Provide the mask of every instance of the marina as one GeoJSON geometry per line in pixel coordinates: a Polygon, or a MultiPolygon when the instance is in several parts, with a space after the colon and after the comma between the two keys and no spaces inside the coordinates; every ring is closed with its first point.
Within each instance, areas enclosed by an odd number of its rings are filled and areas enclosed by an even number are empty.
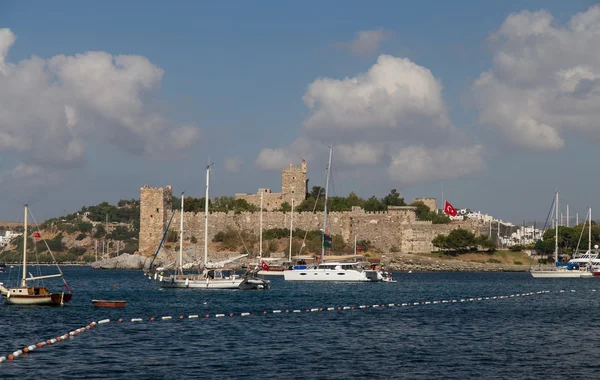
{"type": "Polygon", "coordinates": [[[403,377],[419,378],[443,373],[445,378],[511,376],[517,378],[540,376],[550,370],[558,376],[592,376],[594,368],[567,368],[547,357],[544,347],[559,338],[565,350],[575,350],[595,359],[594,330],[585,333],[588,339],[576,331],[555,332],[552,323],[559,323],[561,315],[552,311],[565,307],[578,311],[572,315],[574,323],[589,323],[593,309],[588,306],[600,304],[599,282],[568,279],[534,280],[526,273],[393,273],[398,283],[304,283],[288,282],[278,277],[273,278],[274,287],[268,292],[219,291],[209,292],[182,291],[157,287],[155,283],[130,271],[116,270],[96,271],[83,267],[68,267],[65,271],[77,296],[64,309],[38,308],[35,316],[47,321],[35,334],[18,329],[31,321],[31,315],[20,321],[17,317],[27,310],[17,307],[4,306],[3,316],[15,321],[13,330],[0,329],[0,357],[37,342],[66,335],[94,321],[110,321],[65,340],[0,365],[3,376],[11,376],[26,370],[32,376],[42,376],[47,365],[67,355],[73,362],[72,366],[54,368],[54,374],[62,378],[76,378],[98,367],[106,377],[143,376],[148,373],[147,362],[163,363],[152,368],[154,376],[168,376],[174,370],[186,371],[186,378],[217,370],[222,377],[238,377],[247,371],[257,371],[267,366],[272,370],[261,374],[266,378],[306,378],[298,369],[307,368],[302,353],[307,352],[328,358],[332,365],[311,367],[315,377],[342,378],[351,375],[384,377],[392,373],[402,373],[403,377]],[[126,309],[96,308],[89,301],[93,299],[128,300],[126,309]],[[254,343],[269,350],[271,354],[249,351],[232,343],[247,340],[250,335],[254,343]],[[505,349],[501,342],[506,339],[516,343],[509,357],[500,356],[505,349]],[[426,369],[411,357],[415,350],[432,365],[426,369]],[[173,354],[166,363],[164,344],[169,345],[168,353],[186,349],[186,358],[173,354]],[[375,338],[378,342],[366,352],[360,340],[375,338]],[[313,327],[299,337],[294,330],[300,324],[313,327]],[[374,358],[386,358],[385,365],[375,368],[369,365],[374,358]],[[316,338],[327,343],[314,347],[316,338]]]}

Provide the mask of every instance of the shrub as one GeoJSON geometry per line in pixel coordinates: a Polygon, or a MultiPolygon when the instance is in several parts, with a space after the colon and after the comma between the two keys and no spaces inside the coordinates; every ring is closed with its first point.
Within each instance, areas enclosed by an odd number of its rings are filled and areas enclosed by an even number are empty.
{"type": "Polygon", "coordinates": [[[500,264],[501,262],[500,260],[492,258],[491,258],[486,261],[489,263],[496,263],[500,264]]]}
{"type": "Polygon", "coordinates": [[[196,242],[197,244],[197,240],[195,236],[193,236],[190,238],[190,242],[195,244],[196,242]]]}
{"type": "Polygon", "coordinates": [[[76,238],[77,241],[80,241],[86,238],[87,237],[86,234],[82,233],[80,233],[76,238]]]}
{"type": "Polygon", "coordinates": [[[390,252],[400,252],[400,248],[399,248],[396,246],[391,246],[390,248],[390,252]]]}
{"type": "Polygon", "coordinates": [[[515,260],[513,261],[514,265],[523,265],[523,264],[522,262],[518,260],[515,260]]]}
{"type": "Polygon", "coordinates": [[[514,245],[510,247],[510,250],[513,252],[519,252],[523,250],[525,248],[521,245],[514,245]]]}
{"type": "Polygon", "coordinates": [[[179,238],[179,233],[176,231],[171,229],[167,231],[166,241],[169,242],[177,242],[179,238]]]}

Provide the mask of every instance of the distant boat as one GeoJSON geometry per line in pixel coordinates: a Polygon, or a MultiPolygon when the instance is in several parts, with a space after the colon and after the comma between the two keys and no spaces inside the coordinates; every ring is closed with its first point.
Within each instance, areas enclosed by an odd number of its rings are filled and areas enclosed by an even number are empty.
{"type": "Polygon", "coordinates": [[[27,250],[28,230],[27,226],[28,218],[28,205],[24,205],[24,222],[23,245],[23,268],[21,284],[19,287],[9,288],[0,285],[0,292],[5,298],[5,302],[8,304],[33,305],[63,305],[71,300],[72,296],[64,278],[62,272],[58,266],[59,273],[57,274],[34,277],[33,276],[27,277],[27,250]],[[55,293],[51,293],[47,287],[33,286],[28,286],[28,281],[31,281],[56,277],[63,277],[63,282],[67,288],[68,292],[55,293]]]}
{"type": "Polygon", "coordinates": [[[6,269],[6,265],[4,263],[0,263],[0,273],[4,273],[6,269]]]}
{"type": "Polygon", "coordinates": [[[94,307],[113,308],[121,308],[126,307],[126,301],[124,300],[92,300],[92,303],[94,307]]]}
{"type": "MultiPolygon", "coordinates": [[[[550,270],[531,270],[530,273],[535,278],[589,278],[593,276],[592,271],[586,268],[580,268],[581,262],[577,260],[566,263],[562,263],[558,261],[558,238],[559,228],[558,215],[559,211],[558,204],[558,192],[556,192],[554,201],[555,215],[555,238],[554,261],[554,267],[550,270]]],[[[590,236],[587,240],[591,240],[591,207],[589,211],[590,227],[590,236]]],[[[588,252],[588,258],[586,258],[585,262],[591,264],[589,260],[589,256],[591,253],[591,248],[588,252]]]]}

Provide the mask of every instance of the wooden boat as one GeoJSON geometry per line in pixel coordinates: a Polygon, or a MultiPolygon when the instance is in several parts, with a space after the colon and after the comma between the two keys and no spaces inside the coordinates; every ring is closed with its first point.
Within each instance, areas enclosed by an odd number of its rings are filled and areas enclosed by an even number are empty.
{"type": "Polygon", "coordinates": [[[126,306],[126,301],[124,300],[92,300],[92,302],[93,306],[97,307],[112,308],[122,308],[126,306]]]}
{"type": "MultiPolygon", "coordinates": [[[[5,303],[9,304],[24,305],[52,305],[61,306],[71,301],[72,295],[60,269],[58,274],[47,275],[34,277],[33,276],[27,277],[27,250],[28,230],[27,226],[28,218],[28,204],[24,205],[24,222],[23,245],[23,254],[22,277],[20,286],[16,287],[7,288],[0,284],[0,292],[5,298],[5,303]],[[61,277],[65,286],[67,287],[68,292],[52,293],[47,287],[39,286],[30,286],[27,282],[38,280],[52,278],[61,277]]],[[[39,233],[35,232],[34,237],[40,238],[39,233]]]]}

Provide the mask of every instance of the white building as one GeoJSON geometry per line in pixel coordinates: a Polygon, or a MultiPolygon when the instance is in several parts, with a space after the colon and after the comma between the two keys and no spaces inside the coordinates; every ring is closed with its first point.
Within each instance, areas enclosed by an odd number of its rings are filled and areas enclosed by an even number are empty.
{"type": "Polygon", "coordinates": [[[0,247],[3,247],[7,246],[10,241],[19,236],[22,236],[22,233],[18,233],[11,231],[6,231],[4,234],[0,234],[0,247]]]}

